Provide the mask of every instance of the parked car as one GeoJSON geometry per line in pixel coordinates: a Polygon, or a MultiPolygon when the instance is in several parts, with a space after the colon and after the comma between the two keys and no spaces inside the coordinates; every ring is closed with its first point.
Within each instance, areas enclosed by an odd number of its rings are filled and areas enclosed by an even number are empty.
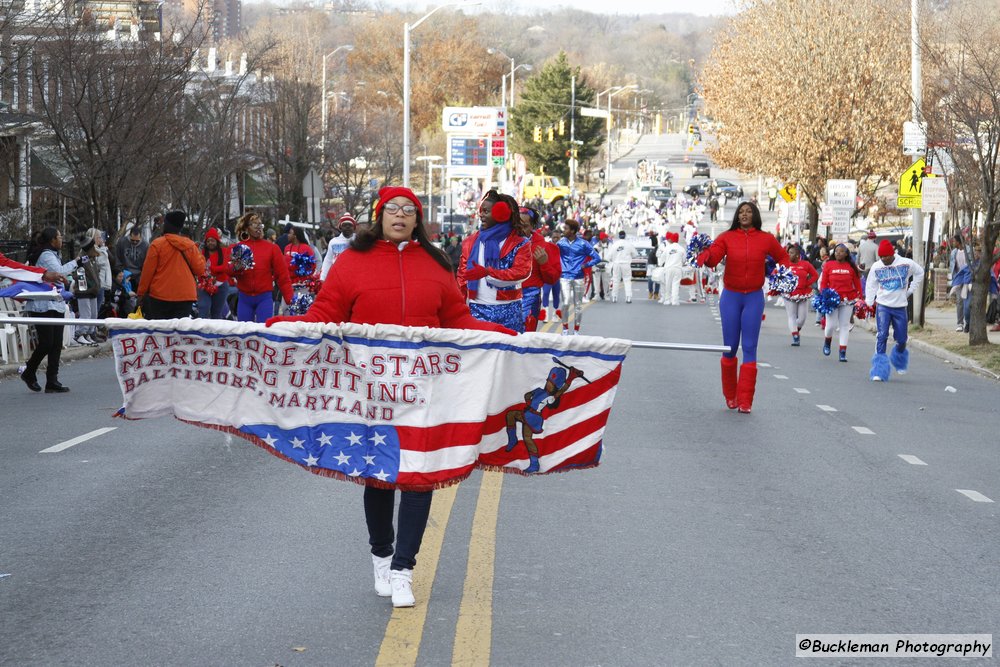
{"type": "Polygon", "coordinates": [[[695,195],[704,196],[708,193],[710,187],[714,182],[716,192],[727,199],[736,199],[744,197],[744,191],[742,187],[727,180],[716,179],[714,180],[707,180],[700,183],[693,183],[684,187],[683,193],[693,196],[695,195]]]}
{"type": "Polygon", "coordinates": [[[692,173],[692,177],[710,177],[710,164],[706,161],[695,161],[692,173]]]}

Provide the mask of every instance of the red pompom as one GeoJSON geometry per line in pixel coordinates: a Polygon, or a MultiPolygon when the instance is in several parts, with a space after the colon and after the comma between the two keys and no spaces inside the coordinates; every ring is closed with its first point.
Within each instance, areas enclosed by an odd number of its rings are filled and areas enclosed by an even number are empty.
{"type": "Polygon", "coordinates": [[[512,211],[508,204],[502,201],[494,202],[491,212],[491,215],[494,221],[501,223],[509,221],[511,219],[512,211]]]}

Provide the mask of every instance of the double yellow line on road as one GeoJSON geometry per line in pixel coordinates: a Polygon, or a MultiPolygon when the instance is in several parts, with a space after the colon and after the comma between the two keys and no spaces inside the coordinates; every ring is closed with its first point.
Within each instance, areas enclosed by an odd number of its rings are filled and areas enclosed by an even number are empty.
{"type": "MultiPolygon", "coordinates": [[[[496,545],[496,530],[503,479],[503,472],[483,471],[471,533],[465,582],[457,620],[452,656],[452,665],[477,666],[489,665],[492,643],[492,611],[496,545]]],[[[435,492],[428,524],[421,547],[420,567],[414,570],[414,589],[417,602],[414,608],[394,609],[387,625],[376,661],[376,667],[400,667],[416,665],[425,624],[430,596],[437,570],[445,534],[458,489],[456,485],[435,492]]],[[[562,326],[557,322],[542,325],[539,330],[550,333],[562,326]]]]}

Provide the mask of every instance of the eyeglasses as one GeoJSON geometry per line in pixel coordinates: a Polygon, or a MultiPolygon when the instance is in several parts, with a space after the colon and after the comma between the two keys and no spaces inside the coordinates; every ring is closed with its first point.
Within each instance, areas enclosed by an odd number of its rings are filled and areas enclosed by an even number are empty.
{"type": "Polygon", "coordinates": [[[401,210],[405,216],[415,215],[417,210],[416,206],[411,204],[401,205],[392,202],[384,204],[384,210],[390,214],[396,214],[401,210]]]}

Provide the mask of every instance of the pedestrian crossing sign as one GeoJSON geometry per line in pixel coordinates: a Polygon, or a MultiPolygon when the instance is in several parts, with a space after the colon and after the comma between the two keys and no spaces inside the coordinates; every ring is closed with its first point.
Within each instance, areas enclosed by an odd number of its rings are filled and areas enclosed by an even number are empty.
{"type": "Polygon", "coordinates": [[[788,183],[778,192],[785,202],[790,203],[795,202],[797,195],[797,188],[796,183],[788,183]]]}
{"type": "Polygon", "coordinates": [[[897,207],[918,209],[922,208],[922,182],[924,178],[934,177],[932,174],[925,174],[926,164],[924,158],[919,158],[901,174],[898,186],[897,207]]]}

